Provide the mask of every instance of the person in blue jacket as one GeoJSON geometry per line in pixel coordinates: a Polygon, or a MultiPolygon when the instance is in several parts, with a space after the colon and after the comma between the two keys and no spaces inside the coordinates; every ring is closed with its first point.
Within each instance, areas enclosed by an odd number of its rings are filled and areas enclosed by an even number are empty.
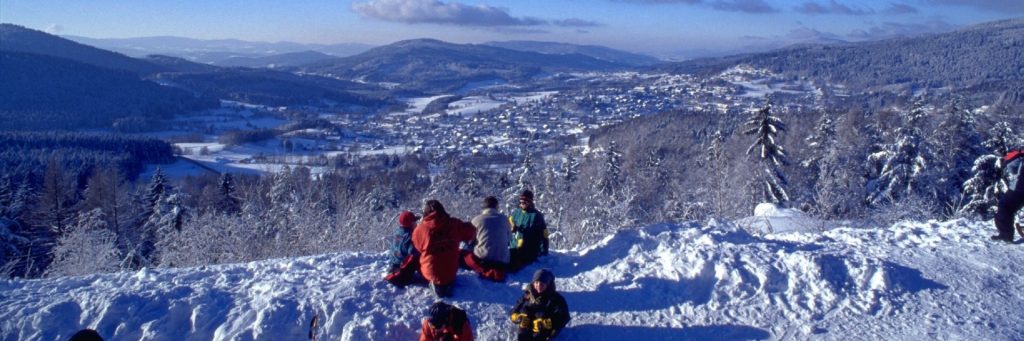
{"type": "Polygon", "coordinates": [[[420,217],[409,211],[404,211],[399,214],[398,220],[399,226],[395,228],[392,238],[392,244],[389,251],[390,268],[385,278],[390,283],[400,287],[410,284],[414,281],[414,274],[419,268],[419,255],[412,242],[412,233],[420,217]]]}

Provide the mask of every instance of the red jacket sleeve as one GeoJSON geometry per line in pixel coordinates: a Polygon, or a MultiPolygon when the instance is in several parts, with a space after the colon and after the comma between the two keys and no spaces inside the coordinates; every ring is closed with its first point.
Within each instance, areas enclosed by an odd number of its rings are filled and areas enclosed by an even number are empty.
{"type": "Polygon", "coordinates": [[[428,323],[425,318],[421,323],[422,324],[421,328],[420,341],[430,341],[434,340],[434,336],[432,332],[432,328],[428,327],[428,323]]]}
{"type": "Polygon", "coordinates": [[[1024,156],[1024,150],[1015,150],[1009,152],[1004,156],[1003,160],[1004,162],[1008,162],[1013,160],[1019,157],[1024,156]]]}

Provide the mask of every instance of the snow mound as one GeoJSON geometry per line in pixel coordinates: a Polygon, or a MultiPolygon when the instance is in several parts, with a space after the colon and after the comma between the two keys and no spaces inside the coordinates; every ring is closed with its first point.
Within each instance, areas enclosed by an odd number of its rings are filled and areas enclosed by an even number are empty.
{"type": "MultiPolygon", "coordinates": [[[[660,225],[621,231],[586,249],[558,251],[500,283],[483,281],[467,271],[460,271],[452,303],[467,310],[478,340],[514,339],[507,313],[536,269],[547,266],[558,276],[557,285],[570,306],[574,318],[560,340],[799,339],[879,339],[1020,339],[1024,336],[1019,309],[1024,301],[1020,289],[1022,256],[1018,246],[989,243],[978,233],[989,225],[961,221],[909,223],[878,229],[833,228],[826,232],[755,236],[736,224],[712,222],[706,224],[660,225]]],[[[380,279],[386,267],[386,253],[340,253],[308,257],[182,269],[145,269],[135,272],[40,280],[0,281],[0,339],[66,340],[76,329],[93,328],[109,339],[183,340],[190,339],[239,340],[306,340],[311,318],[318,316],[321,327],[313,332],[325,340],[415,340],[424,311],[435,299],[427,287],[394,288],[380,279]]]]}
{"type": "Polygon", "coordinates": [[[761,203],[756,206],[754,212],[753,216],[742,219],[737,222],[740,226],[744,226],[751,230],[765,234],[795,232],[817,232],[823,230],[825,223],[816,219],[809,217],[803,212],[795,209],[778,207],[780,206],[770,203],[761,203]]]}

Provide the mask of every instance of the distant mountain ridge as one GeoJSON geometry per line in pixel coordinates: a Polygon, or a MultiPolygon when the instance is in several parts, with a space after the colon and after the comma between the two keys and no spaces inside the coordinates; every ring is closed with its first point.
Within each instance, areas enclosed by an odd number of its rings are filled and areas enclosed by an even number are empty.
{"type": "Polygon", "coordinates": [[[868,42],[827,45],[799,45],[768,52],[737,55],[717,58],[707,58],[656,66],[654,70],[676,73],[713,74],[740,64],[746,64],[790,77],[817,79],[841,83],[856,89],[871,89],[883,87],[904,86],[911,89],[923,87],[932,88],[950,87],[954,88],[1005,87],[1007,91],[1020,93],[1024,85],[1024,19],[1013,19],[980,24],[945,33],[868,42]]]}
{"type": "Polygon", "coordinates": [[[300,71],[337,77],[375,82],[397,83],[406,88],[433,91],[447,91],[461,87],[469,82],[493,80],[498,79],[508,81],[524,80],[543,73],[574,71],[605,71],[625,68],[629,65],[602,60],[579,54],[559,55],[513,50],[485,45],[457,44],[431,39],[417,39],[402,41],[372,49],[362,54],[315,63],[299,67],[300,71]]]}
{"type": "Polygon", "coordinates": [[[91,38],[75,36],[66,36],[66,38],[82,43],[122,53],[131,56],[141,57],[152,54],[159,54],[179,57],[195,62],[211,64],[217,64],[231,58],[253,58],[307,51],[314,51],[329,55],[340,57],[349,56],[364,52],[373,47],[372,45],[353,43],[325,44],[308,44],[289,42],[257,42],[232,39],[207,40],[166,36],[130,38],[91,38]]]}
{"type": "Polygon", "coordinates": [[[310,50],[310,51],[293,52],[267,56],[253,57],[234,57],[213,63],[214,65],[236,67],[267,68],[278,68],[298,66],[337,58],[338,57],[319,52],[310,50]]]}
{"type": "Polygon", "coordinates": [[[547,54],[575,54],[584,55],[601,60],[617,63],[635,66],[640,66],[657,64],[664,61],[657,58],[645,55],[614,49],[608,47],[595,45],[582,45],[554,42],[530,41],[496,41],[484,43],[485,45],[504,48],[513,50],[535,52],[547,54]]]}
{"type": "Polygon", "coordinates": [[[4,51],[19,52],[56,57],[105,68],[126,71],[141,75],[154,73],[167,70],[160,66],[113,52],[86,45],[39,31],[12,24],[0,24],[0,50],[4,51]]]}

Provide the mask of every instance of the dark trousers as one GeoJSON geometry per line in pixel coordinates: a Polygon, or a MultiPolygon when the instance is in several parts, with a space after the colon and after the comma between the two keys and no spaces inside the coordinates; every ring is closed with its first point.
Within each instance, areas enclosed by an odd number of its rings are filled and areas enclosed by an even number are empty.
{"type": "Polygon", "coordinates": [[[1015,215],[1024,205],[1024,191],[1011,190],[1003,194],[998,203],[997,208],[997,212],[995,218],[995,224],[1000,236],[1007,239],[1012,239],[1014,235],[1013,228],[1015,215]]]}
{"type": "Polygon", "coordinates": [[[419,269],[419,257],[416,255],[408,255],[399,266],[393,266],[389,274],[384,279],[394,285],[399,287],[403,287],[416,282],[415,274],[419,269]]]}
{"type": "Polygon", "coordinates": [[[518,272],[522,268],[536,261],[540,252],[537,248],[521,247],[516,249],[510,249],[511,261],[509,265],[509,270],[513,272],[518,272]]]}

